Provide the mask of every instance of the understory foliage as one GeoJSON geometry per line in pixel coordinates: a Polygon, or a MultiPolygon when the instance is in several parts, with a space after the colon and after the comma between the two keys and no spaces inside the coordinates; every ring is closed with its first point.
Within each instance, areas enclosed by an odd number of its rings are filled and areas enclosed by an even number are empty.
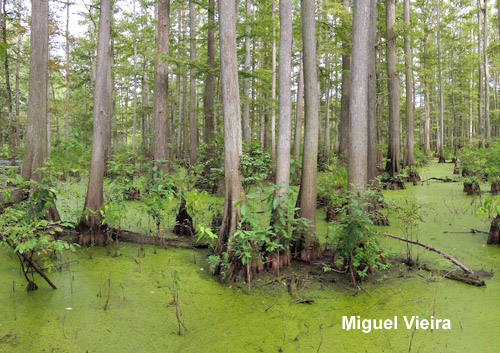
{"type": "MultiPolygon", "coordinates": [[[[10,207],[6,207],[0,215],[0,245],[9,249],[16,255],[20,263],[23,274],[28,283],[27,291],[32,291],[38,288],[35,282],[34,273],[46,269],[51,270],[57,255],[65,250],[74,251],[76,245],[70,244],[66,241],[56,237],[62,233],[65,227],[69,227],[73,225],[62,222],[53,222],[45,219],[50,208],[55,205],[56,197],[56,191],[46,177],[40,183],[33,181],[25,182],[19,177],[9,179],[10,184],[22,190],[26,190],[28,194],[24,200],[10,207]]],[[[8,192],[2,194],[2,199],[8,201],[11,197],[8,192]]]]}
{"type": "Polygon", "coordinates": [[[348,273],[354,285],[358,279],[365,278],[371,272],[377,269],[386,269],[389,265],[385,253],[378,242],[375,227],[369,213],[366,210],[370,207],[370,203],[363,201],[370,197],[366,195],[351,195],[346,205],[342,207],[341,212],[342,215],[341,220],[335,223],[330,226],[330,235],[327,241],[333,248],[335,252],[334,268],[328,265],[324,269],[328,271],[336,268],[342,272],[348,273]]]}
{"type": "MultiPolygon", "coordinates": [[[[215,139],[209,144],[201,144],[199,149],[198,158],[199,164],[193,167],[191,171],[191,176],[196,180],[195,185],[196,187],[216,193],[223,187],[224,177],[224,161],[223,159],[224,151],[219,147],[224,145],[223,141],[219,139],[215,139]]],[[[243,152],[241,160],[241,168],[243,179],[243,185],[247,193],[252,185],[261,185],[272,176],[271,159],[270,153],[262,149],[258,141],[252,141],[243,143],[243,152]]]]}
{"type": "Polygon", "coordinates": [[[483,180],[497,181],[500,180],[500,140],[495,140],[490,143],[488,147],[478,147],[470,146],[462,148],[459,152],[458,157],[463,171],[463,175],[473,178],[478,181],[483,180]]]}
{"type": "MultiPolygon", "coordinates": [[[[265,223],[266,216],[259,212],[258,207],[261,201],[255,194],[248,195],[245,203],[239,201],[236,205],[241,205],[241,217],[236,230],[230,237],[228,243],[229,252],[224,252],[219,256],[211,255],[208,260],[212,273],[218,273],[222,280],[231,278],[238,274],[233,269],[239,266],[234,263],[241,265],[243,271],[246,275],[249,286],[252,272],[265,267],[275,267],[279,272],[279,256],[289,256],[289,251],[295,242],[295,233],[308,231],[309,222],[306,218],[295,217],[299,209],[295,207],[296,191],[291,187],[285,187],[286,191],[281,197],[277,197],[275,192],[278,186],[274,186],[269,189],[269,196],[267,197],[268,209],[270,213],[275,215],[271,224],[265,223]],[[273,261],[278,261],[274,266],[273,261]]],[[[209,227],[199,227],[198,240],[202,239],[212,243],[217,239],[217,235],[209,227]]]]}

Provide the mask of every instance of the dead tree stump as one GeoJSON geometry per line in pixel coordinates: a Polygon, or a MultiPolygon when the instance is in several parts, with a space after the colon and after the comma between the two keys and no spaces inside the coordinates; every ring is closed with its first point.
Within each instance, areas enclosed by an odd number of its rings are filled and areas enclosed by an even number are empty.
{"type": "Polygon", "coordinates": [[[487,241],[487,244],[500,244],[500,214],[497,214],[497,215],[492,221],[487,241]]]}
{"type": "Polygon", "coordinates": [[[180,236],[193,236],[195,232],[194,231],[193,221],[187,210],[185,197],[182,197],[181,202],[178,213],[176,217],[176,221],[175,225],[173,229],[173,233],[180,236]]]}

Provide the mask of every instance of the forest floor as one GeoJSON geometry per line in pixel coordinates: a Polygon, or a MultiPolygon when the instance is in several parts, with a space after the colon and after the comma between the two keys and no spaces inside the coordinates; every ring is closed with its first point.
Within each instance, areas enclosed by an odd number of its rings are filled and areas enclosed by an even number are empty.
{"type": "MultiPolygon", "coordinates": [[[[476,287],[435,276],[427,272],[408,269],[394,260],[392,270],[379,273],[354,288],[336,274],[322,275],[322,266],[304,266],[296,263],[277,278],[266,272],[254,280],[251,293],[247,293],[244,282],[220,284],[217,279],[207,273],[208,266],[205,260],[209,250],[161,249],[149,246],[121,243],[119,257],[108,256],[106,248],[88,247],[68,255],[61,262],[76,261],[61,270],[49,274],[59,288],[54,291],[40,282],[40,290],[28,294],[16,260],[4,250],[0,253],[0,352],[329,352],[335,350],[345,352],[407,352],[411,341],[411,352],[497,352],[500,341],[495,323],[500,315],[497,303],[500,290],[500,277],[496,275],[486,281],[486,287],[476,287]],[[366,334],[356,330],[342,331],[342,315],[373,319],[399,318],[399,330],[377,330],[366,334]],[[431,314],[438,318],[451,320],[451,330],[406,330],[403,315],[430,319],[431,314]],[[177,334],[178,326],[172,301],[173,271],[178,275],[178,306],[187,331],[182,335],[177,334]],[[298,277],[294,287],[290,290],[290,280],[298,277]]],[[[397,202],[406,198],[416,199],[422,207],[424,221],[418,229],[418,239],[449,253],[474,270],[492,270],[500,267],[500,247],[485,246],[487,234],[467,234],[471,228],[488,230],[489,222],[475,214],[478,197],[465,196],[461,183],[446,183],[431,181],[417,186],[407,183],[407,190],[385,191],[384,196],[397,202]]],[[[83,186],[65,185],[66,193],[61,194],[58,206],[65,220],[75,217],[82,206],[83,186]]],[[[120,222],[121,228],[147,233],[149,224],[138,202],[127,202],[125,216],[120,222]]],[[[453,165],[433,162],[419,171],[423,181],[431,177],[452,177],[453,165]]],[[[453,270],[451,263],[437,255],[415,247],[412,253],[434,268],[453,270]]],[[[385,238],[380,240],[393,257],[404,257],[407,245],[385,238]]],[[[390,214],[391,226],[381,227],[381,231],[402,235],[398,221],[390,214]]],[[[318,211],[318,228],[322,238],[325,234],[324,209],[318,211]]],[[[208,198],[205,203],[217,208],[221,198],[208,198]]]]}

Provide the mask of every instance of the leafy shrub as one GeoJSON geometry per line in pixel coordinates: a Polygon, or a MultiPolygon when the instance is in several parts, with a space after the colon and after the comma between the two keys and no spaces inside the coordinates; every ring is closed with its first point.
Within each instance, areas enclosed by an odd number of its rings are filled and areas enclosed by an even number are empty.
{"type": "Polygon", "coordinates": [[[336,158],[332,158],[332,163],[325,167],[325,172],[318,174],[318,178],[317,191],[318,198],[325,198],[331,201],[331,204],[340,204],[336,201],[344,199],[342,195],[346,193],[348,185],[348,180],[347,169],[343,166],[340,163],[336,158]]]}
{"type": "MultiPolygon", "coordinates": [[[[200,147],[198,156],[199,164],[192,169],[192,174],[196,179],[195,186],[202,189],[215,193],[219,190],[225,177],[224,170],[224,159],[223,150],[219,147],[224,145],[222,140],[216,139],[208,145],[202,144],[200,147]]],[[[250,186],[259,184],[269,179],[273,172],[271,158],[268,152],[262,150],[258,141],[252,141],[243,143],[243,152],[241,160],[241,170],[243,178],[243,184],[247,192],[250,186]]]]}
{"type": "Polygon", "coordinates": [[[31,181],[18,184],[29,191],[29,197],[25,200],[4,210],[0,215],[0,228],[2,232],[0,239],[0,245],[11,249],[20,261],[21,268],[28,283],[28,292],[38,288],[32,279],[27,276],[32,271],[44,271],[40,268],[34,268],[38,262],[44,268],[51,269],[54,255],[68,249],[74,251],[76,246],[56,237],[57,234],[63,232],[63,228],[71,226],[69,223],[47,221],[45,218],[50,208],[54,206],[56,199],[55,191],[45,178],[41,183],[31,181]]]}
{"type": "Polygon", "coordinates": [[[330,227],[333,231],[329,241],[333,245],[337,252],[337,258],[334,265],[346,268],[346,272],[350,274],[352,282],[356,284],[356,278],[362,278],[367,277],[368,273],[376,269],[385,269],[389,266],[385,259],[385,254],[377,241],[375,229],[369,213],[364,210],[371,204],[362,202],[362,199],[355,197],[351,197],[347,205],[344,206],[342,210],[344,215],[343,219],[330,227]]]}
{"type": "Polygon", "coordinates": [[[420,167],[426,165],[428,162],[429,161],[423,150],[417,148],[417,149],[414,150],[414,161],[415,165],[420,167]]]}
{"type": "Polygon", "coordinates": [[[500,177],[500,141],[496,140],[490,143],[489,147],[483,147],[479,148],[472,146],[468,146],[461,149],[459,153],[459,158],[462,169],[466,171],[466,175],[475,176],[483,178],[487,177],[494,178],[500,177]]]}
{"type": "Polygon", "coordinates": [[[266,151],[262,150],[258,141],[252,141],[243,143],[243,153],[241,163],[241,167],[243,178],[243,184],[247,191],[250,186],[259,184],[268,179],[273,173],[271,158],[270,154],[266,151]]]}

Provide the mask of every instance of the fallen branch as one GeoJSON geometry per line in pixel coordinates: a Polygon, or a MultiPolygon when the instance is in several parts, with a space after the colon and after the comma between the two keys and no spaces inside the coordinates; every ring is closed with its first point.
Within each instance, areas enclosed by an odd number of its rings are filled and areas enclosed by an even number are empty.
{"type": "Polygon", "coordinates": [[[7,238],[3,238],[3,239],[15,252],[21,262],[21,264],[23,267],[23,271],[25,274],[25,276],[29,283],[31,283],[31,281],[27,278],[26,274],[29,270],[24,271],[24,265],[22,261],[23,260],[28,263],[28,265],[46,281],[52,288],[52,289],[56,290],[57,288],[45,274],[42,269],[39,268],[34,262],[31,258],[24,253],[22,254],[18,252],[15,251],[16,248],[14,244],[8,239],[7,238]]]}
{"type": "MultiPolygon", "coordinates": [[[[120,241],[129,243],[150,244],[160,247],[168,247],[184,249],[203,249],[208,248],[208,244],[201,243],[197,243],[194,237],[171,238],[152,236],[145,235],[143,234],[125,230],[115,229],[114,228],[109,230],[111,232],[112,238],[120,241]]],[[[79,234],[73,230],[66,230],[66,239],[70,242],[78,242],[79,234]]]]}
{"type": "Polygon", "coordinates": [[[437,253],[443,257],[447,259],[467,273],[472,275],[474,272],[450,255],[438,249],[426,244],[411,240],[402,238],[398,236],[388,233],[378,233],[385,236],[402,241],[408,243],[420,246],[430,251],[436,252],[437,253]]]}
{"type": "Polygon", "coordinates": [[[194,238],[190,237],[183,237],[182,239],[148,236],[138,233],[130,231],[120,230],[113,229],[113,238],[115,235],[119,241],[125,242],[147,244],[152,244],[157,246],[178,248],[185,249],[199,249],[208,248],[208,244],[202,244],[196,243],[194,238]]]}
{"type": "Polygon", "coordinates": [[[458,182],[460,181],[456,180],[446,177],[447,178],[443,178],[432,177],[428,179],[422,181],[422,185],[425,182],[432,180],[440,181],[445,182],[458,182]]]}
{"type": "Polygon", "coordinates": [[[488,234],[488,232],[475,229],[471,229],[468,231],[459,232],[445,231],[442,233],[446,234],[488,234]]]}

